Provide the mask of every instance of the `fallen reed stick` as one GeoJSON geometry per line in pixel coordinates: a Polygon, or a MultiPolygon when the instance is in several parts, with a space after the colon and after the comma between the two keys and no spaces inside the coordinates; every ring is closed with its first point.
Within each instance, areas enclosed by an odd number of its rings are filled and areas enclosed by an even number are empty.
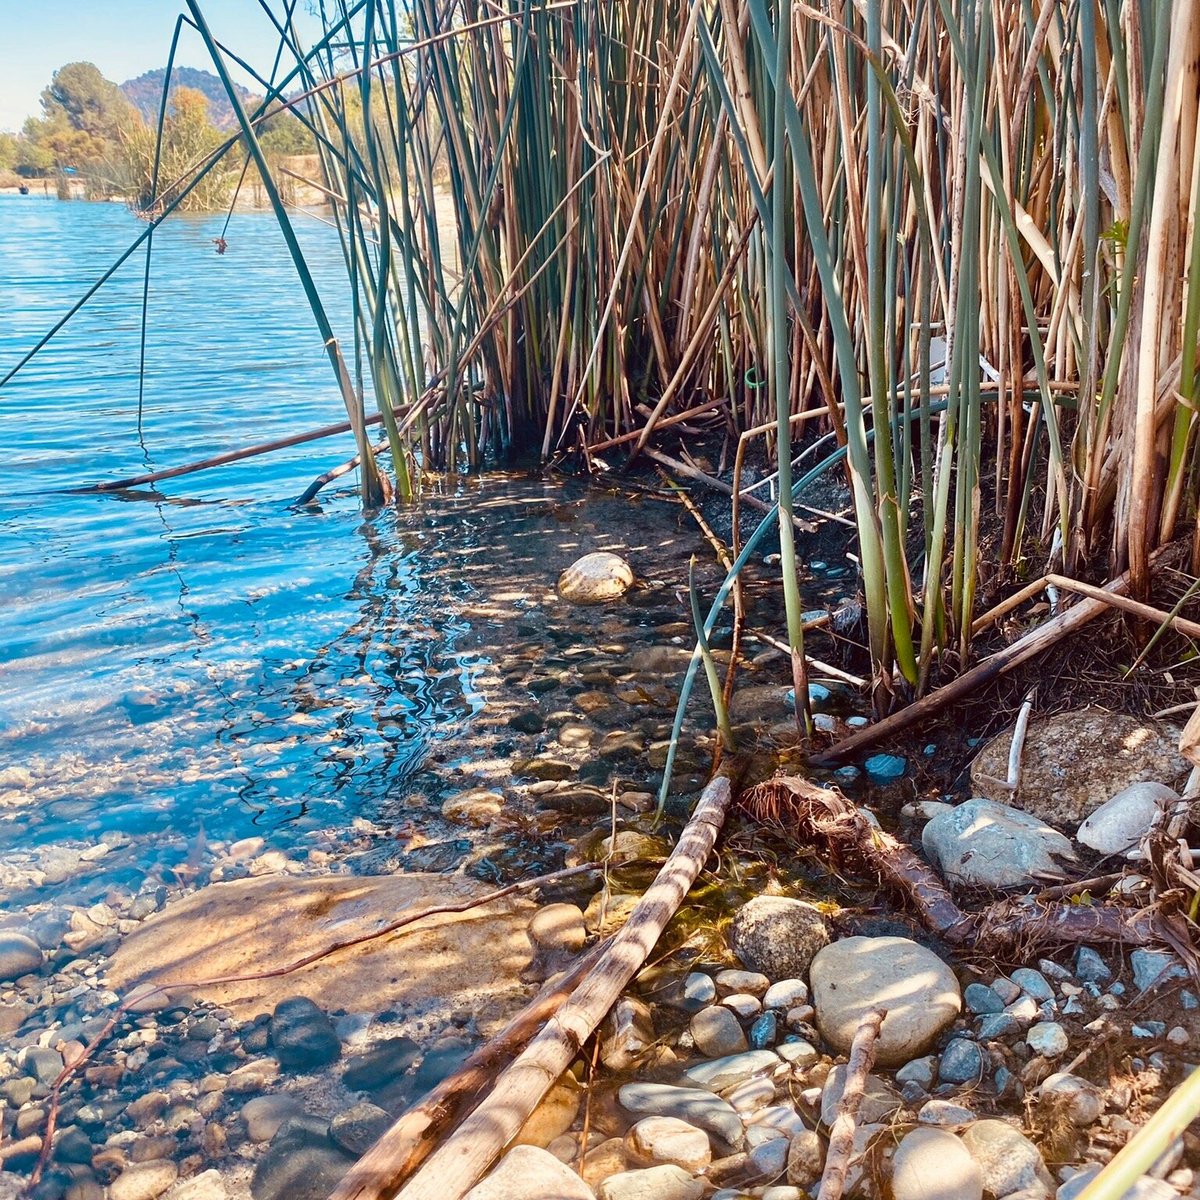
{"type": "Polygon", "coordinates": [[[873,1009],[864,1014],[853,1037],[849,1053],[844,1086],[831,1129],[825,1164],[817,1200],[841,1200],[853,1152],[858,1110],[864,1093],[867,1076],[874,1062],[877,1042],[887,1009],[873,1009]]]}
{"type": "Polygon", "coordinates": [[[1050,574],[1045,577],[1048,583],[1079,594],[1161,625],[1168,625],[1177,632],[1189,637],[1200,638],[1200,623],[1186,619],[1123,595],[1114,594],[1098,587],[1059,574],[1050,574]]]}
{"type": "MultiPolygon", "coordinates": [[[[665,926],[673,916],[711,852],[731,804],[740,764],[733,760],[708,784],[670,857],[590,974],[515,1062],[500,1075],[492,1092],[397,1194],[397,1200],[459,1200],[487,1170],[516,1135],[554,1082],[562,1075],[646,959],[665,926]]],[[[355,1200],[381,1200],[387,1193],[383,1188],[359,1192],[355,1200]]]]}

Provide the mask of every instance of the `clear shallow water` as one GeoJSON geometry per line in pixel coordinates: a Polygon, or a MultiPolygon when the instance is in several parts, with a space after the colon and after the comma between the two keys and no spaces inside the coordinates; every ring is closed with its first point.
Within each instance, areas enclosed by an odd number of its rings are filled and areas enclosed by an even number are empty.
{"type": "MultiPolygon", "coordinates": [[[[140,253],[0,395],[0,857],[48,840],[160,829],[191,840],[202,827],[210,840],[324,824],[346,809],[369,815],[410,776],[434,740],[454,737],[482,702],[473,679],[481,658],[456,646],[465,627],[449,599],[470,597],[474,586],[450,573],[427,589],[424,576],[444,566],[461,526],[453,500],[421,513],[387,514],[364,523],[351,489],[325,494],[319,507],[293,511],[288,504],[310,479],[353,452],[348,435],[120,496],[68,496],[54,489],[152,471],[238,446],[335,422],[345,415],[282,240],[268,215],[237,214],[229,225],[227,254],[213,252],[224,217],[175,219],[156,233],[146,403],[141,440],[137,428],[137,373],[142,261],[140,253]]],[[[120,206],[0,196],[0,372],[5,372],[139,232],[142,225],[120,206]]],[[[298,228],[336,324],[348,328],[340,254],[333,231],[310,220],[298,228]]]]}

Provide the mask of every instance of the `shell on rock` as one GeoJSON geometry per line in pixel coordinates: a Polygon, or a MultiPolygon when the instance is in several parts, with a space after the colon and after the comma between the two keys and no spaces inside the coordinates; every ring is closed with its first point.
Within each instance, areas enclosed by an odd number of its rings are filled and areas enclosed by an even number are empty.
{"type": "Polygon", "coordinates": [[[630,564],[620,556],[610,552],[595,552],[582,557],[563,572],[558,581],[557,592],[562,599],[579,604],[597,604],[617,599],[624,595],[636,580],[630,564]]]}

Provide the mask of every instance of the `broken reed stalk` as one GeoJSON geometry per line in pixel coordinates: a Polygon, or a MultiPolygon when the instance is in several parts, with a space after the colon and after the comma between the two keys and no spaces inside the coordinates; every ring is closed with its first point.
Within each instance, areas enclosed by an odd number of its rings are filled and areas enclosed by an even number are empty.
{"type": "MultiPolygon", "coordinates": [[[[961,676],[903,709],[836,743],[810,760],[816,766],[830,766],[908,728],[970,694],[987,683],[1043,652],[1109,609],[1114,596],[1120,598],[1130,585],[1127,571],[1100,589],[1101,598],[1086,597],[1073,607],[1048,620],[1012,644],[984,659],[961,676]]],[[[1161,547],[1151,558],[1151,568],[1158,568],[1178,545],[1161,547]]]]}
{"type": "Polygon", "coordinates": [[[356,1200],[391,1195],[429,1156],[444,1130],[485,1087],[490,1079],[519,1052],[553,1015],[597,963],[609,946],[609,939],[596,945],[566,972],[546,982],[538,994],[505,1025],[502,1030],[473,1053],[461,1067],[400,1116],[342,1178],[328,1200],[356,1200]]]}
{"type": "MultiPolygon", "coordinates": [[[[516,1136],[535,1107],[571,1063],[643,963],[687,893],[712,850],[732,801],[738,767],[732,762],[707,785],[679,841],[656,878],[583,983],[518,1058],[498,1077],[494,1088],[473,1113],[449,1136],[397,1195],[397,1200],[460,1200],[516,1136]]],[[[360,1192],[355,1200],[381,1200],[387,1193],[384,1189],[360,1192]]]]}
{"type": "Polygon", "coordinates": [[[865,1089],[867,1077],[874,1062],[877,1042],[887,1009],[873,1009],[864,1014],[853,1037],[848,1058],[844,1087],[831,1128],[826,1160],[817,1200],[841,1200],[853,1154],[858,1111],[865,1089]]]}
{"type": "Polygon", "coordinates": [[[1125,596],[1111,593],[1087,583],[1056,574],[1046,575],[1047,583],[1101,602],[1162,626],[1168,626],[1178,633],[1194,638],[1200,638],[1200,623],[1189,620],[1125,596]]]}

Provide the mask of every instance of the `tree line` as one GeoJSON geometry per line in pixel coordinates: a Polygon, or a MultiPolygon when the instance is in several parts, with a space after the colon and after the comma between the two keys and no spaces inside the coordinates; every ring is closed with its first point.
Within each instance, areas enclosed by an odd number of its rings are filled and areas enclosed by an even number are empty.
{"type": "MultiPolygon", "coordinates": [[[[78,180],[88,198],[125,198],[136,210],[149,211],[173,196],[177,186],[229,136],[212,121],[208,96],[196,88],[179,86],[171,90],[160,143],[157,116],[148,120],[119,87],[90,62],[72,62],[58,69],[41,95],[41,116],[31,116],[18,134],[0,133],[0,178],[53,180],[61,196],[73,195],[72,180],[78,180]],[[156,148],[158,161],[158,183],[155,187],[156,148]]],[[[259,125],[259,140],[270,158],[314,152],[312,136],[296,118],[282,108],[259,125]]],[[[195,210],[218,207],[227,202],[240,175],[244,156],[231,154],[184,200],[183,207],[195,210]]]]}

